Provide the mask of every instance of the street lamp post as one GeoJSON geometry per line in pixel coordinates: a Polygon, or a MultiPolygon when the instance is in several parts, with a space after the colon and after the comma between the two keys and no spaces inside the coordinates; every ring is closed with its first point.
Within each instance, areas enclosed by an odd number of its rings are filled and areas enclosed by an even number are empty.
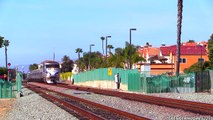
{"type": "Polygon", "coordinates": [[[200,46],[200,66],[201,72],[200,76],[201,84],[201,90],[203,90],[203,79],[202,81],[203,77],[203,73],[202,62],[203,62],[202,55],[202,44],[198,45],[200,46]]]}
{"type": "Polygon", "coordinates": [[[89,59],[89,67],[88,65],[89,69],[90,71],[90,64],[91,52],[91,47],[95,45],[94,44],[90,44],[90,48],[89,59]]]}
{"type": "Polygon", "coordinates": [[[130,63],[130,68],[129,69],[133,68],[132,67],[132,50],[131,37],[131,31],[136,31],[136,28],[131,28],[130,31],[130,61],[129,59],[130,63]]]}
{"type": "Polygon", "coordinates": [[[22,66],[22,75],[23,79],[25,79],[24,72],[24,66],[22,66]]]}
{"type": "Polygon", "coordinates": [[[203,47],[202,49],[203,45],[201,44],[197,45],[200,46],[200,58],[199,59],[201,72],[202,70],[202,64],[203,60],[202,55],[202,51],[203,47]]]}
{"type": "Polygon", "coordinates": [[[107,58],[107,38],[111,38],[111,36],[106,36],[106,60],[107,58]]]}
{"type": "Polygon", "coordinates": [[[7,81],[9,81],[10,77],[9,73],[10,74],[9,66],[10,68],[11,64],[12,63],[8,63],[7,66],[8,71],[7,72],[7,81]]]}
{"type": "Polygon", "coordinates": [[[102,42],[102,48],[103,54],[102,54],[104,57],[104,43],[105,37],[102,36],[101,38],[102,42]]]}

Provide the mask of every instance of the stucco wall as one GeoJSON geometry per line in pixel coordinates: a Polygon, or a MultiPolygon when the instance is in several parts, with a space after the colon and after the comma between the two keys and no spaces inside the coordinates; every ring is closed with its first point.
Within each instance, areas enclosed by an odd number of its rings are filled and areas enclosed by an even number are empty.
{"type": "MultiPolygon", "coordinates": [[[[80,85],[93,87],[107,89],[116,89],[116,83],[113,81],[103,81],[105,80],[101,81],[95,80],[94,81],[90,81],[79,83],[73,83],[76,85],[80,85]]],[[[123,90],[128,90],[128,89],[127,85],[121,84],[120,85],[120,89],[123,90]]]]}

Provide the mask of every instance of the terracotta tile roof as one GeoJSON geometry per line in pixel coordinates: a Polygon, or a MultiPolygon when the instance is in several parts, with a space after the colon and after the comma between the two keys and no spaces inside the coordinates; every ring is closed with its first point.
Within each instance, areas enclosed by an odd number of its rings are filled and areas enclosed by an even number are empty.
{"type": "Polygon", "coordinates": [[[195,42],[185,42],[181,44],[184,46],[196,46],[198,44],[195,42]]]}
{"type": "Polygon", "coordinates": [[[152,56],[159,55],[160,49],[160,48],[146,47],[141,47],[138,51],[140,55],[143,55],[141,56],[146,57],[147,52],[149,53],[147,54],[151,57],[152,56]]]}
{"type": "Polygon", "coordinates": [[[150,56],[154,56],[159,54],[160,50],[160,48],[156,48],[150,47],[152,48],[148,48],[149,57],[150,56]]]}
{"type": "MultiPolygon", "coordinates": [[[[183,55],[200,55],[201,53],[201,46],[181,46],[180,49],[180,54],[183,55]]],[[[161,51],[163,56],[169,56],[169,55],[171,51],[173,55],[176,55],[176,45],[172,45],[174,46],[164,46],[160,47],[161,51]]],[[[202,53],[203,55],[207,54],[206,48],[203,46],[202,49],[202,53]]]]}
{"type": "Polygon", "coordinates": [[[207,46],[208,44],[208,42],[204,41],[200,41],[202,42],[183,42],[182,45],[185,46],[196,46],[202,44],[200,45],[207,46]]]}

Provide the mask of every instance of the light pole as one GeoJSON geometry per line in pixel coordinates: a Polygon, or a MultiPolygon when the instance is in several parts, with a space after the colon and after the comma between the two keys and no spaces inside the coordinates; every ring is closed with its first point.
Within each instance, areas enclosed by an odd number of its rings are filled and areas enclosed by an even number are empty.
{"type": "Polygon", "coordinates": [[[90,44],[90,48],[89,59],[89,71],[90,69],[90,64],[91,52],[91,47],[95,45],[94,44],[90,44]]]}
{"type": "Polygon", "coordinates": [[[200,48],[200,62],[199,60],[200,64],[201,74],[200,73],[201,86],[201,92],[203,89],[203,82],[202,77],[203,79],[203,74],[202,61],[203,63],[202,56],[202,44],[199,44],[200,48]]]}
{"type": "Polygon", "coordinates": [[[24,66],[22,66],[22,74],[23,80],[25,78],[24,75],[24,66]]]}
{"type": "Polygon", "coordinates": [[[102,42],[102,48],[103,54],[102,54],[104,57],[104,43],[105,37],[102,36],[101,38],[102,42]]]}
{"type": "Polygon", "coordinates": [[[132,50],[131,37],[131,31],[136,31],[136,28],[130,28],[130,32],[129,30],[130,34],[130,61],[129,59],[130,63],[130,68],[129,69],[133,68],[132,67],[132,50]]]}
{"type": "Polygon", "coordinates": [[[201,73],[202,71],[202,61],[203,63],[202,54],[202,46],[204,45],[200,44],[198,45],[196,45],[200,47],[200,58],[198,60],[200,63],[201,73]]]}
{"type": "Polygon", "coordinates": [[[111,38],[111,36],[106,36],[106,60],[107,58],[107,38],[111,38]]]}
{"type": "Polygon", "coordinates": [[[11,65],[11,63],[8,63],[7,66],[8,71],[7,74],[8,72],[7,77],[7,81],[9,81],[10,77],[9,73],[10,75],[10,69],[9,68],[11,65]]]}

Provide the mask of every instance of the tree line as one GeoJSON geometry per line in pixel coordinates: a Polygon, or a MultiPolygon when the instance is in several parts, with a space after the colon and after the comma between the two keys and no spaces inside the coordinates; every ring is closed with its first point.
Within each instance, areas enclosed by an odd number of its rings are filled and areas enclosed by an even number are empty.
{"type": "MultiPolygon", "coordinates": [[[[65,55],[64,56],[61,60],[62,60],[61,68],[61,72],[71,72],[73,68],[73,64],[77,64],[78,68],[78,71],[85,71],[89,69],[89,68],[94,69],[111,67],[120,68],[129,68],[130,62],[130,44],[127,42],[126,41],[125,48],[115,48],[115,52],[115,53],[110,52],[112,51],[110,50],[114,48],[112,45],[108,45],[108,53],[107,57],[103,54],[98,51],[92,52],[82,52],[84,51],[80,48],[77,48],[75,52],[77,53],[78,57],[79,58],[75,61],[71,60],[69,56],[65,55]],[[80,54],[83,53],[83,55],[81,58],[80,54]]],[[[138,55],[137,48],[138,50],[139,46],[132,45],[131,50],[132,48],[132,60],[131,58],[132,63],[135,63],[139,61],[144,61],[146,60],[138,55]]],[[[31,71],[35,69],[38,69],[38,64],[34,64],[36,63],[29,65],[29,70],[31,71]]]]}
{"type": "MultiPolygon", "coordinates": [[[[140,57],[138,51],[137,53],[137,48],[138,50],[139,46],[132,45],[132,47],[131,48],[130,45],[127,41],[125,44],[125,48],[116,48],[115,49],[115,53],[110,52],[112,51],[110,50],[114,48],[112,45],[109,45],[108,49],[109,55],[106,56],[98,51],[94,52],[82,52],[84,51],[80,48],[78,48],[77,47],[76,52],[78,55],[78,60],[75,61],[76,64],[78,64],[79,68],[80,71],[84,71],[89,69],[89,67],[92,69],[105,68],[109,67],[122,68],[129,68],[130,62],[130,48],[132,49],[132,60],[131,58],[132,63],[135,63],[139,61],[144,61],[146,60],[142,57],[140,57]],[[80,57],[80,53],[82,53],[84,53],[82,57],[80,57]]],[[[107,52],[106,50],[105,52],[107,52]]]]}
{"type": "MultiPolygon", "coordinates": [[[[78,48],[77,47],[76,52],[78,55],[78,60],[75,61],[76,64],[78,64],[79,68],[80,71],[84,71],[88,69],[89,65],[89,59],[90,61],[90,66],[92,69],[103,68],[111,67],[122,68],[129,68],[130,60],[130,46],[128,42],[126,42],[125,47],[126,48],[115,48],[115,53],[112,53],[109,49],[109,56],[105,56],[99,52],[91,52],[91,56],[89,52],[84,52],[84,54],[82,48],[78,48]],[[81,58],[80,55],[82,52],[83,54],[83,56],[81,58]]],[[[207,46],[208,51],[208,55],[209,61],[198,62],[194,64],[188,68],[184,70],[184,73],[195,72],[203,71],[206,70],[213,69],[213,34],[212,34],[209,39],[208,42],[208,48],[207,46]],[[201,65],[202,63],[202,68],[201,69],[201,65]]],[[[146,60],[138,55],[137,48],[138,50],[139,46],[132,45],[132,63],[136,63],[140,61],[144,61],[146,60]]],[[[189,42],[194,42],[193,40],[189,40],[189,42]]],[[[112,45],[112,49],[114,48],[112,45]]]]}
{"type": "MultiPolygon", "coordinates": [[[[137,48],[138,50],[139,46],[133,45],[130,47],[130,45],[127,41],[124,48],[119,48],[121,47],[116,48],[114,53],[110,52],[112,51],[110,50],[115,48],[111,45],[108,45],[111,47],[108,47],[108,53],[109,53],[107,57],[104,55],[104,51],[103,53],[98,52],[100,51],[90,52],[83,52],[83,49],[81,48],[76,48],[75,51],[77,53],[78,59],[75,61],[71,60],[69,56],[65,55],[64,56],[62,59],[61,70],[61,72],[71,72],[73,68],[73,64],[77,64],[79,66],[78,69],[80,71],[85,71],[89,69],[89,67],[92,69],[104,68],[111,67],[120,68],[124,68],[128,69],[130,66],[130,49],[131,47],[132,49],[132,60],[131,58],[132,63],[136,63],[140,61],[144,61],[146,60],[142,57],[140,57],[138,51],[137,53],[137,48]],[[82,56],[80,55],[83,54],[82,56]]],[[[213,33],[210,37],[210,38],[208,41],[208,53],[209,61],[202,62],[202,68],[201,70],[200,62],[198,62],[188,68],[184,70],[185,73],[194,72],[198,72],[202,70],[204,70],[213,69],[213,33]]],[[[29,69],[32,70],[36,69],[38,68],[37,64],[32,64],[29,69]]],[[[193,40],[189,40],[189,42],[194,42],[193,40]]]]}

